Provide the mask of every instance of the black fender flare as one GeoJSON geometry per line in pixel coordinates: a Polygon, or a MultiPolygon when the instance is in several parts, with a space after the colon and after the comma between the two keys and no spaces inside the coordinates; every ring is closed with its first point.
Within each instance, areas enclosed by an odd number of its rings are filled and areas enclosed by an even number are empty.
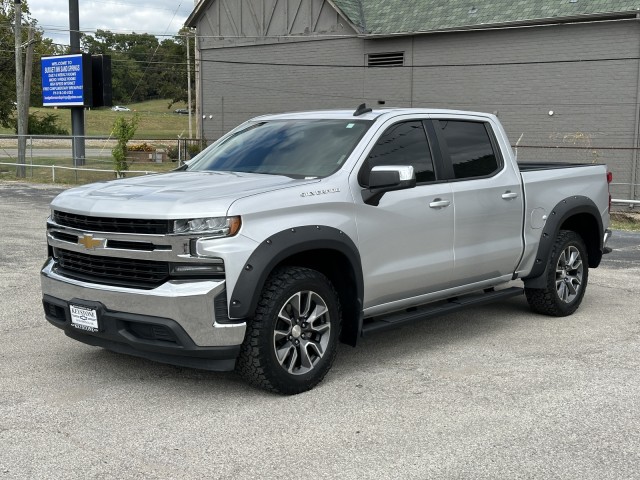
{"type": "Polygon", "coordinates": [[[230,298],[229,316],[234,319],[244,319],[252,316],[255,310],[267,278],[274,268],[284,260],[293,255],[313,250],[334,250],[344,255],[350,263],[354,278],[359,312],[349,312],[352,314],[356,313],[358,317],[356,327],[360,332],[362,320],[362,306],[364,291],[363,277],[359,250],[351,238],[341,230],[328,226],[313,225],[290,228],[275,234],[264,240],[253,252],[245,264],[237,280],[230,298]]]}
{"type": "Polygon", "coordinates": [[[527,276],[523,278],[526,287],[533,288],[544,288],[548,264],[548,259],[557,236],[561,227],[567,219],[575,215],[585,213],[591,215],[596,221],[598,225],[599,250],[602,254],[603,246],[604,230],[600,213],[596,205],[590,198],[583,196],[572,196],[566,198],[558,203],[552,210],[542,230],[540,241],[532,270],[527,276]]]}

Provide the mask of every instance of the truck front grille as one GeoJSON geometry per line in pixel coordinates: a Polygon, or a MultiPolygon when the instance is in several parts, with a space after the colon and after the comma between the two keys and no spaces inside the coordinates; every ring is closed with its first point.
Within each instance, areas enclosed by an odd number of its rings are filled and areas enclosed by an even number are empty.
{"type": "Polygon", "coordinates": [[[63,275],[85,281],[102,284],[149,289],[155,288],[169,279],[169,263],[152,261],[89,255],[56,248],[54,252],[54,257],[57,263],[56,270],[63,275]]]}
{"type": "Polygon", "coordinates": [[[95,217],[69,213],[58,211],[53,211],[53,218],[54,222],[60,225],[82,230],[102,232],[142,234],[165,234],[170,233],[171,222],[167,220],[154,220],[102,217],[95,217]]]}

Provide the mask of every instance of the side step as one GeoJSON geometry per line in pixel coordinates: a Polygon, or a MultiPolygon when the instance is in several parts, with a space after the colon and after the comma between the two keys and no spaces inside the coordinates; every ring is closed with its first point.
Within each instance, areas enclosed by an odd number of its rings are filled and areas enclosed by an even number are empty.
{"type": "Polygon", "coordinates": [[[362,336],[374,332],[386,330],[400,326],[419,320],[421,320],[457,311],[472,306],[476,306],[519,295],[524,294],[524,288],[511,287],[506,289],[496,290],[490,289],[482,293],[476,293],[458,297],[454,297],[448,300],[438,302],[420,307],[416,307],[384,316],[373,317],[369,319],[365,319],[362,329],[362,336]]]}

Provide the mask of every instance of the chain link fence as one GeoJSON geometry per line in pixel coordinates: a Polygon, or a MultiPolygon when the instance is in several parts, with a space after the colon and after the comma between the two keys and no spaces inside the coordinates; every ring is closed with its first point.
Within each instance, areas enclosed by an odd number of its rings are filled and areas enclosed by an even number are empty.
{"type": "MultiPolygon", "coordinates": [[[[116,145],[115,139],[107,137],[85,137],[85,160],[82,166],[75,166],[72,156],[72,136],[28,136],[26,154],[26,178],[33,181],[78,184],[117,178],[110,149],[116,145]]],[[[640,154],[637,148],[611,147],[599,147],[579,144],[546,145],[519,145],[514,148],[519,161],[558,161],[574,163],[605,163],[613,174],[611,192],[616,204],[640,207],[640,175],[638,161],[640,154]]],[[[129,168],[125,175],[130,176],[171,171],[192,158],[208,145],[203,139],[177,139],[132,140],[129,144],[128,162],[129,168]]],[[[17,135],[0,135],[0,179],[16,179],[17,135]]]]}
{"type": "MultiPolygon", "coordinates": [[[[80,184],[118,178],[111,151],[116,144],[116,140],[109,137],[85,137],[85,156],[83,161],[74,162],[72,150],[73,136],[27,136],[24,171],[25,177],[18,176],[19,167],[18,163],[17,135],[0,135],[0,179],[25,179],[40,182],[47,182],[71,184],[80,184]]],[[[128,145],[127,161],[129,168],[122,176],[131,176],[171,171],[200,152],[206,145],[205,141],[198,139],[178,139],[131,140],[128,145]]]]}

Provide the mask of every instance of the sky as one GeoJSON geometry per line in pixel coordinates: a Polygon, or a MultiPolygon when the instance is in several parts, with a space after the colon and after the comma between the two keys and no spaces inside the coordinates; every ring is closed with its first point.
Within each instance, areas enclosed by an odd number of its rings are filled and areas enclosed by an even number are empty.
{"type": "MultiPolygon", "coordinates": [[[[159,36],[176,34],[183,25],[185,20],[194,8],[194,0],[78,0],[81,32],[93,33],[98,29],[109,30],[115,33],[147,33],[159,36]]],[[[53,0],[27,0],[31,14],[38,21],[38,26],[44,30],[45,37],[52,38],[55,43],[69,45],[69,14],[67,1],[53,0]]]]}

